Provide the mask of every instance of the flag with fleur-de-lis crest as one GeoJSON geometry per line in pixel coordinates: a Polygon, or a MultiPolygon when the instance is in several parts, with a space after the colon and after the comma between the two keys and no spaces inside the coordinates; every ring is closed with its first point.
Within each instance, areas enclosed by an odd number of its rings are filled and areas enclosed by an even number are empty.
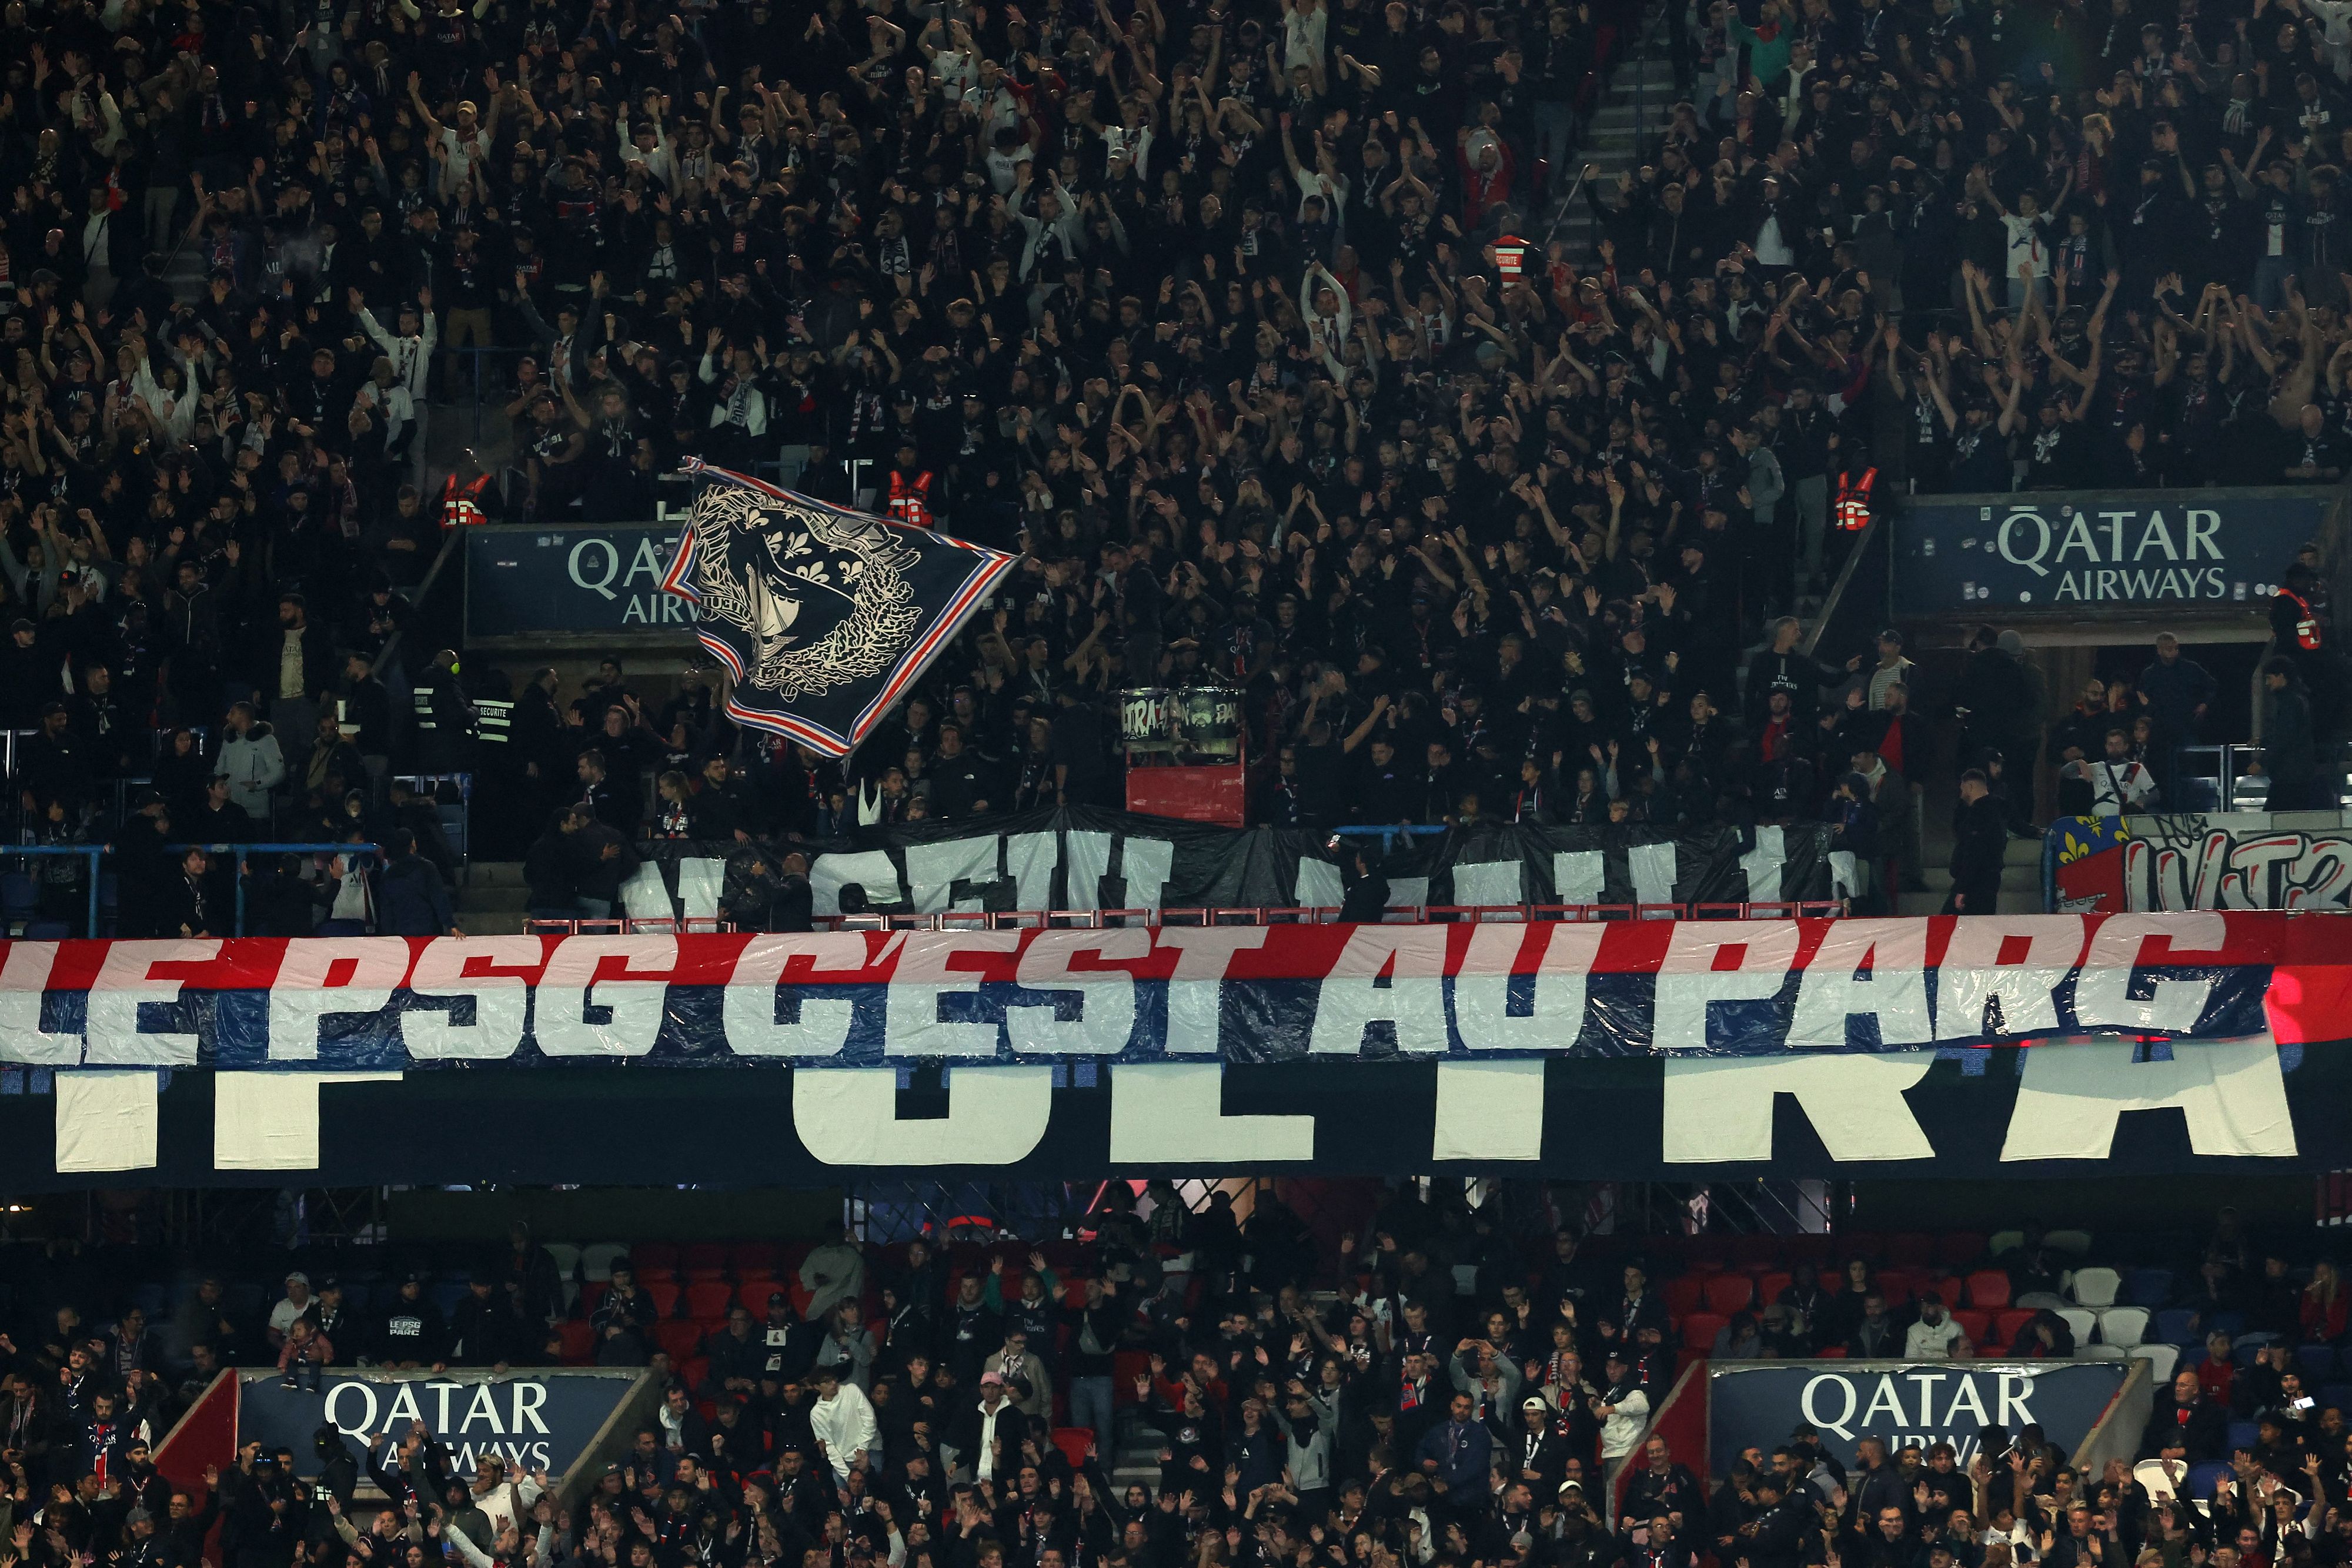
{"type": "Polygon", "coordinates": [[[863,740],[1018,559],[938,533],[840,508],[733,472],[689,462],[688,470],[704,480],[662,587],[698,606],[698,639],[734,676],[726,711],[738,722],[782,734],[828,756],[844,756],[863,740]]]}

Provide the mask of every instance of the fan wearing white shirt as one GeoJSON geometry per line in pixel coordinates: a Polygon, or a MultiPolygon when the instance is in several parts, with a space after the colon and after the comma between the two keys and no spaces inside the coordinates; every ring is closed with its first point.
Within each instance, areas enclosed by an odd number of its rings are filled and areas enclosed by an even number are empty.
{"type": "Polygon", "coordinates": [[[2091,781],[2094,788],[2094,816],[2116,816],[2145,810],[2157,795],[2156,780],[2150,770],[2129,756],[2130,738],[2121,728],[2113,728],[2104,737],[2104,756],[2095,762],[2080,758],[2061,768],[2061,777],[2091,781]]]}
{"type": "Polygon", "coordinates": [[[835,1364],[815,1367],[814,1376],[817,1396],[809,1412],[813,1435],[837,1478],[845,1479],[854,1467],[879,1468],[878,1427],[873,1406],[863,1390],[842,1380],[835,1364]]]}
{"type": "Polygon", "coordinates": [[[1937,1292],[1926,1292],[1919,1299],[1920,1317],[1907,1329],[1905,1345],[1905,1358],[1914,1360],[1939,1360],[1965,1358],[1973,1353],[1967,1334],[1950,1315],[1937,1292]]]}
{"type": "MultiPolygon", "coordinates": [[[[350,289],[350,302],[362,329],[391,361],[396,383],[406,392],[408,407],[398,412],[398,418],[414,422],[417,429],[410,443],[409,456],[415,466],[415,481],[422,488],[425,451],[425,425],[430,367],[437,343],[437,329],[432,311],[432,290],[420,287],[417,306],[403,305],[397,314],[398,332],[387,331],[365,305],[361,289],[350,289]]],[[[387,441],[398,440],[398,431],[387,431],[387,441]]]]}

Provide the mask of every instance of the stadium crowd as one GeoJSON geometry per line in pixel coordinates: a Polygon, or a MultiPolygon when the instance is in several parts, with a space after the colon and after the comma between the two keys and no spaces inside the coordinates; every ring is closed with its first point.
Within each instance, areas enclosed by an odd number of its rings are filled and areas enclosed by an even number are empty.
{"type": "MultiPolygon", "coordinates": [[[[2156,1403],[2146,1446],[2165,1469],[2077,1473],[2038,1428],[1984,1427],[1966,1449],[1864,1439],[1844,1462],[1812,1428],[1761,1434],[1711,1489],[1648,1427],[1687,1356],[2057,1357],[2078,1349],[2054,1312],[2022,1311],[2014,1345],[1972,1345],[1929,1281],[1908,1301],[1866,1259],[1768,1277],[1770,1301],[1726,1322],[1681,1309],[1639,1250],[1589,1259],[1570,1228],[1504,1236],[1492,1212],[1404,1191],[1331,1245],[1269,1191],[1239,1221],[1227,1192],[1189,1213],[1171,1183],[1153,1181],[1139,1200],[1118,1183],[1082,1241],[992,1247],[863,1246],[835,1226],[782,1270],[689,1267],[681,1299],[678,1247],[647,1244],[583,1289],[521,1225],[446,1293],[424,1273],[377,1274],[362,1307],[341,1280],[289,1270],[274,1301],[257,1282],[192,1271],[171,1307],[129,1298],[102,1251],[0,1248],[14,1310],[0,1355],[0,1558],[17,1568],[295,1568],[382,1565],[892,1568],[1428,1565],[1976,1568],[2340,1563],[2348,1440],[2338,1403],[2311,1398],[2299,1356],[2329,1356],[2345,1337],[2347,1296],[2326,1260],[2302,1270],[2250,1245],[2229,1212],[2175,1271],[2183,1319],[2217,1335],[2156,1403]],[[323,1426],[313,1456],[251,1444],[199,1485],[156,1472],[160,1438],[224,1366],[275,1366],[289,1389],[316,1393],[323,1364],[415,1370],[564,1362],[654,1368],[667,1392],[627,1450],[557,1508],[558,1476],[511,1474],[492,1456],[464,1474],[427,1425],[349,1443],[323,1426]],[[698,1291],[727,1301],[723,1321],[684,1321],[698,1291]],[[2263,1348],[2233,1356],[2230,1331],[2263,1348]]],[[[1998,1257],[1962,1260],[1971,1293],[2057,1291],[2072,1259],[2030,1229],[1998,1257]]]]}
{"type": "MultiPolygon", "coordinates": [[[[666,710],[558,707],[531,802],[659,823],[806,833],[1117,795],[1116,693],[1216,680],[1244,693],[1267,821],[1833,820],[1852,847],[1908,831],[1883,781],[1928,766],[1898,643],[1817,672],[1785,621],[1741,688],[1739,652],[1829,579],[1844,544],[1832,503],[1905,488],[2330,483],[2346,474],[2352,354],[2335,231],[2351,47],[2327,0],[2161,7],[1759,0],[1672,10],[1659,26],[1681,99],[1643,134],[1637,168],[1606,179],[1579,156],[1615,67],[1652,21],[1622,0],[1503,6],[1396,0],[924,5],[384,0],[311,11],[41,1],[13,16],[0,135],[15,193],[0,241],[0,538],[10,620],[0,679],[20,838],[131,847],[121,931],[219,930],[226,870],[162,846],[268,838],[384,844],[384,866],[257,863],[253,889],[286,926],[446,929],[428,794],[386,799],[386,773],[470,767],[470,700],[531,697],[426,648],[414,599],[447,521],[645,517],[657,476],[691,455],[1024,552],[1022,573],[849,776],[716,722],[698,686],[666,710]],[[435,408],[491,387],[514,427],[502,478],[427,464],[435,408]]],[[[2161,788],[2199,708],[2191,680],[2108,707],[2053,755],[2013,638],[1975,648],[1963,744],[1943,765],[2022,827],[2031,769],[2068,766],[2083,794],[2127,800],[2116,761],[2161,788]]],[[[2320,799],[2340,707],[2323,559],[2280,562],[2277,800],[2320,799]]],[[[45,915],[79,907],[87,862],[68,854],[39,867],[45,915]]]]}

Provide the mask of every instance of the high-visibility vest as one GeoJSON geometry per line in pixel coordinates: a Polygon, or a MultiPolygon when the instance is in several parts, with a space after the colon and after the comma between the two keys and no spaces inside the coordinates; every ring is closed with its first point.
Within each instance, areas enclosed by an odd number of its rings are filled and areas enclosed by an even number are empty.
{"type": "Polygon", "coordinates": [[[2316,651],[2321,647],[2322,638],[2320,627],[2307,601],[2294,591],[2282,586],[2279,590],[2280,595],[2293,601],[2300,612],[2294,627],[2297,646],[2304,651],[2316,651]]]}
{"type": "Polygon", "coordinates": [[[1870,501],[1876,476],[1875,466],[1864,470],[1859,476],[1842,476],[1832,514],[1839,528],[1849,531],[1859,531],[1870,521],[1870,501]]]}
{"type": "Polygon", "coordinates": [[[931,522],[929,497],[933,480],[932,471],[922,469],[910,476],[894,469],[888,476],[887,515],[893,519],[914,527],[928,528],[931,522]]]}
{"type": "Polygon", "coordinates": [[[461,488],[453,474],[445,480],[439,522],[444,528],[488,524],[488,518],[478,502],[490,483],[490,476],[485,474],[461,488]]]}

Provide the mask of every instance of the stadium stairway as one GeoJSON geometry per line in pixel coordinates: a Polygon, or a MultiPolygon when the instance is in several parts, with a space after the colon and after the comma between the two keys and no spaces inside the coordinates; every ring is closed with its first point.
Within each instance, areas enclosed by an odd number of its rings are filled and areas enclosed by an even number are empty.
{"type": "MultiPolygon", "coordinates": [[[[2005,854],[1997,914],[2038,914],[2041,910],[2041,871],[2042,846],[2039,840],[2011,839],[2005,854]]],[[[1931,827],[1927,836],[1926,864],[1921,876],[1928,891],[1899,894],[1897,913],[1904,915],[1929,915],[1940,914],[1953,883],[1948,869],[1950,843],[1948,821],[1941,828],[1931,827]]]]}
{"type": "Polygon", "coordinates": [[[458,928],[470,936],[521,934],[528,907],[528,889],[523,880],[521,862],[472,862],[468,878],[464,884],[453,890],[453,902],[458,928]]]}
{"type": "MultiPolygon", "coordinates": [[[[1620,175],[1634,172],[1641,163],[1643,148],[1664,124],[1674,97],[1664,30],[1667,7],[1654,5],[1644,10],[1640,42],[1621,57],[1596,107],[1580,130],[1580,141],[1561,173],[1570,187],[1586,163],[1598,165],[1601,188],[1610,190],[1620,175]]],[[[1541,217],[1546,233],[1564,242],[1565,258],[1583,273],[1598,267],[1598,228],[1581,189],[1576,189],[1572,199],[1549,204],[1541,217]]]]}

